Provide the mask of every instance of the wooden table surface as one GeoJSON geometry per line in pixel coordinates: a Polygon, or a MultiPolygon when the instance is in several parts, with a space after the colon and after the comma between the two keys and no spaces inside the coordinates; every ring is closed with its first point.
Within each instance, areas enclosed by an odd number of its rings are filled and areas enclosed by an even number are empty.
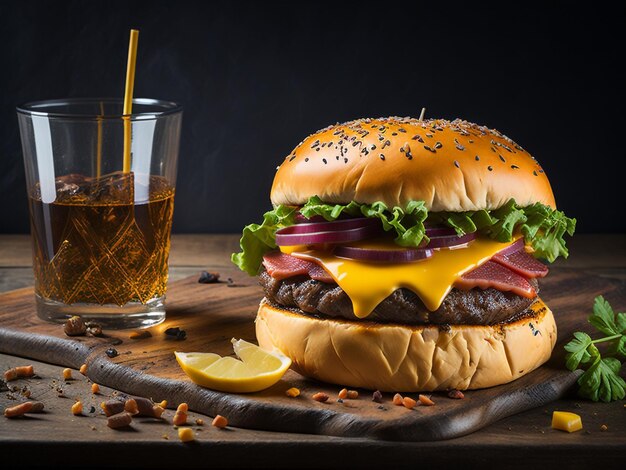
{"type": "MultiPolygon", "coordinates": [[[[4,461],[10,467],[20,465],[50,465],[104,467],[236,467],[305,468],[330,467],[445,467],[456,465],[491,468],[495,461],[505,462],[506,468],[519,468],[531,465],[556,465],[560,468],[582,468],[597,464],[605,468],[622,468],[626,451],[626,405],[624,401],[607,404],[592,403],[573,396],[503,420],[470,435],[448,441],[403,443],[311,435],[275,433],[232,428],[222,432],[210,426],[211,418],[191,412],[190,421],[201,418],[208,424],[193,427],[198,439],[190,445],[179,442],[174,428],[170,425],[138,422],[132,431],[112,431],[96,409],[102,397],[94,397],[86,406],[86,417],[74,417],[69,410],[73,400],[58,396],[48,380],[30,380],[29,385],[33,395],[45,400],[48,412],[25,419],[0,419],[0,445],[4,461]],[[552,430],[550,426],[551,415],[554,410],[574,411],[582,416],[585,430],[570,434],[552,430]]],[[[626,282],[626,235],[577,235],[569,244],[571,255],[567,261],[557,261],[554,266],[559,269],[581,269],[593,274],[626,282]]],[[[218,270],[229,264],[229,254],[238,247],[236,235],[173,235],[169,277],[175,280],[206,270],[218,270]]],[[[30,238],[25,235],[0,235],[0,293],[32,284],[30,238]]],[[[62,367],[0,354],[0,369],[31,362],[43,377],[62,377],[62,367]]],[[[86,396],[90,394],[88,381],[75,370],[69,396],[86,396]]],[[[0,382],[0,407],[11,405],[11,392],[0,382]]],[[[626,299],[612,299],[615,308],[626,309],[626,299]]],[[[114,390],[103,388],[102,396],[116,394],[114,390]]],[[[591,310],[592,298],[589,303],[580,307],[591,310]]],[[[580,328],[591,331],[586,325],[580,328]]]]}

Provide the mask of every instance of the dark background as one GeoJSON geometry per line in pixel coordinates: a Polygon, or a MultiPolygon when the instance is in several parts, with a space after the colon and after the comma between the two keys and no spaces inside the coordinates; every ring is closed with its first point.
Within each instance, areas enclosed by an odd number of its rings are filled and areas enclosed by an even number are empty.
{"type": "Polygon", "coordinates": [[[129,28],[140,28],[135,96],[178,101],[185,107],[174,223],[176,232],[236,232],[270,208],[269,191],[276,165],[307,135],[331,123],[362,117],[418,115],[424,105],[428,117],[463,118],[497,128],[529,150],[542,164],[550,178],[560,209],[579,220],[579,232],[626,232],[622,206],[625,176],[624,50],[625,5],[593,3],[582,8],[566,2],[467,4],[444,2],[263,2],[17,1],[0,7],[0,233],[28,232],[28,218],[22,158],[14,107],[26,101],[64,97],[123,96],[129,28]]]}

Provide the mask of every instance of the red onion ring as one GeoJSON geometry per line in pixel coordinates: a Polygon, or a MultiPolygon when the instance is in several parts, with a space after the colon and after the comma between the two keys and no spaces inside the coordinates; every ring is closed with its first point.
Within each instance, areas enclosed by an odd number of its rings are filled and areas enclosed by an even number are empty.
{"type": "Polygon", "coordinates": [[[434,236],[430,237],[430,241],[425,247],[429,249],[436,248],[452,248],[456,246],[466,244],[471,241],[477,238],[476,232],[460,236],[456,235],[440,236],[434,236]]]}
{"type": "Polygon", "coordinates": [[[505,256],[516,252],[524,249],[525,244],[524,239],[525,238],[521,237],[512,244],[506,247],[500,251],[495,254],[505,256]]]}
{"type": "Polygon", "coordinates": [[[430,237],[445,236],[458,236],[453,228],[445,227],[432,227],[426,226],[426,234],[430,239],[430,237]]]}
{"type": "Polygon", "coordinates": [[[326,220],[323,216],[319,215],[312,216],[310,219],[299,213],[298,212],[295,216],[295,223],[297,224],[326,222],[326,220]]]}
{"type": "Polygon", "coordinates": [[[340,231],[372,226],[382,227],[378,219],[366,218],[356,218],[350,219],[338,220],[329,222],[325,221],[321,222],[305,223],[301,223],[280,229],[275,233],[280,234],[297,234],[314,233],[330,231],[340,231]]]}
{"type": "Polygon", "coordinates": [[[409,262],[416,261],[432,257],[433,251],[429,249],[390,249],[392,250],[360,248],[347,246],[337,246],[334,250],[333,254],[340,257],[366,261],[391,262],[409,262]]]}
{"type": "MultiPolygon", "coordinates": [[[[339,222],[328,222],[323,224],[300,224],[283,228],[276,232],[276,245],[281,246],[304,245],[331,243],[347,243],[361,240],[378,235],[382,232],[382,227],[378,224],[368,223],[360,226],[356,226],[348,224],[342,224],[342,227],[353,227],[334,230],[326,230],[320,229],[320,226],[325,226],[329,224],[335,224],[339,222]]],[[[353,222],[352,219],[340,222],[353,222]]]]}

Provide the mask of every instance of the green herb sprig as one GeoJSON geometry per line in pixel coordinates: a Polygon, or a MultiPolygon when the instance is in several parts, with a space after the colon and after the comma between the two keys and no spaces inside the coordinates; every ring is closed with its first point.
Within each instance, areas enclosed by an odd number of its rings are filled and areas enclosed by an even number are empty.
{"type": "Polygon", "coordinates": [[[574,338],[564,346],[566,352],[566,367],[572,371],[579,368],[586,369],[578,380],[579,388],[578,392],[579,396],[596,401],[608,402],[623,399],[626,395],[626,383],[619,374],[622,365],[620,361],[626,359],[626,313],[615,313],[610,305],[601,295],[594,299],[593,313],[587,320],[598,330],[607,336],[593,340],[586,332],[574,332],[574,338]],[[603,358],[596,344],[608,343],[605,355],[603,358]]]}

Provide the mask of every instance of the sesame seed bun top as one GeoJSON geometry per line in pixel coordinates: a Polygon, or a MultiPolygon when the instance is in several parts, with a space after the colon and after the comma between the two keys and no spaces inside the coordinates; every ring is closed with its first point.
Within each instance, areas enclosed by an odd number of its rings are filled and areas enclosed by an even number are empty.
{"type": "Polygon", "coordinates": [[[547,177],[539,164],[528,152],[498,131],[461,120],[419,120],[412,118],[389,117],[385,118],[356,120],[327,127],[304,139],[286,158],[277,171],[271,191],[272,204],[302,205],[314,194],[329,203],[347,203],[353,200],[360,203],[383,202],[389,206],[405,206],[410,200],[424,200],[429,211],[450,211],[457,212],[499,208],[513,197],[521,207],[539,202],[555,208],[555,200],[547,177]]]}

